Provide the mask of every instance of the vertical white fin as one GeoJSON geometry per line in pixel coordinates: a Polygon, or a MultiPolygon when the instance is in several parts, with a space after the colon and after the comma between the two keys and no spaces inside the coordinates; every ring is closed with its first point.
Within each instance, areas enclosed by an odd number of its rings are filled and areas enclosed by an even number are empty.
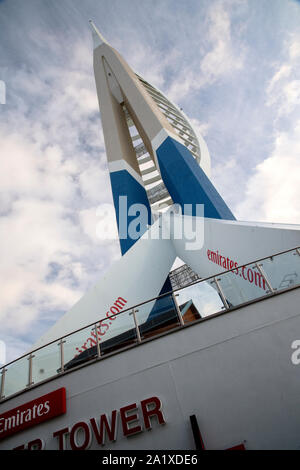
{"type": "Polygon", "coordinates": [[[105,43],[107,44],[107,42],[93,22],[92,20],[89,20],[90,26],[91,24],[93,39],[94,45],[94,49],[95,49],[102,44],[105,43]]]}

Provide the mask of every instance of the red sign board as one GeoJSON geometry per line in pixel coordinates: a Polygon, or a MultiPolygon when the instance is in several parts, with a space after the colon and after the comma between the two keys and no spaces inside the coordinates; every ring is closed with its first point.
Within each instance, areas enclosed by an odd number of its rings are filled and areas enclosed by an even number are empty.
{"type": "Polygon", "coordinates": [[[33,426],[65,413],[66,411],[66,389],[63,387],[29,402],[19,406],[0,415],[0,440],[6,437],[33,426]]]}

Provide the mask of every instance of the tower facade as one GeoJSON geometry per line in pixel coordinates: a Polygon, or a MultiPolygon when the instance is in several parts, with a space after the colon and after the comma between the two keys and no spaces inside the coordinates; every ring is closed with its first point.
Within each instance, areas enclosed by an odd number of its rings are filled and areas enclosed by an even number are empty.
{"type": "MultiPolygon", "coordinates": [[[[175,203],[180,205],[184,214],[186,204],[191,215],[196,215],[195,208],[197,204],[204,204],[204,216],[209,218],[234,220],[234,216],[210,181],[210,156],[204,139],[196,134],[188,119],[179,108],[168,99],[164,94],[133,71],[116,50],[108,44],[91,21],[94,40],[94,70],[101,115],[113,196],[120,238],[121,251],[124,255],[139,237],[132,238],[126,227],[122,226],[120,219],[123,197],[127,198],[127,208],[141,203],[147,208],[148,214],[147,224],[150,225],[158,212],[175,203]]],[[[140,236],[148,229],[146,225],[140,229],[140,236]]],[[[131,220],[130,215],[126,219],[129,225],[131,220]]]]}
{"type": "MultiPolygon", "coordinates": [[[[299,246],[300,231],[298,226],[237,221],[232,213],[210,180],[210,159],[207,147],[202,137],[197,135],[185,114],[160,91],[134,72],[116,50],[107,43],[95,25],[91,22],[94,46],[94,71],[102,121],[109,173],[119,235],[122,257],[105,272],[90,290],[38,339],[32,349],[40,347],[87,325],[98,321],[104,315],[114,315],[149,300],[143,319],[148,322],[156,315],[162,304],[161,295],[172,291],[169,273],[177,256],[189,267],[193,279],[206,278],[276,253],[299,246]],[[170,222],[174,204],[181,209],[180,213],[170,222]],[[189,233],[185,232],[185,220],[192,226],[192,242],[189,233]],[[178,238],[177,227],[182,229],[178,238]],[[167,237],[163,236],[164,228],[167,232],[167,237]],[[204,212],[198,213],[199,205],[204,212]]],[[[246,291],[252,298],[260,293],[261,286],[257,286],[261,273],[250,272],[248,280],[245,271],[236,270],[228,276],[224,298],[228,306],[236,304],[240,299],[240,293],[246,291]]],[[[127,314],[118,316],[118,333],[122,334],[131,320],[127,314]]],[[[115,331],[111,329],[105,335],[106,340],[115,335],[115,331]]],[[[86,344],[86,332],[82,330],[82,344],[86,344]]],[[[74,348],[70,348],[70,359],[77,353],[74,348]]],[[[211,288],[218,293],[218,285],[213,283],[211,288]]]]}

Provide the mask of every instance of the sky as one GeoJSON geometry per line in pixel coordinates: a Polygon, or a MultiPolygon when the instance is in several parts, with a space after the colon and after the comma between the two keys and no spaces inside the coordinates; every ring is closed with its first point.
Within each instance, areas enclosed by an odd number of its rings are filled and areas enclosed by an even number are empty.
{"type": "Polygon", "coordinates": [[[300,224],[300,2],[294,0],[0,0],[0,78],[6,85],[6,104],[0,104],[0,340],[6,343],[6,363],[25,353],[36,340],[94,284],[120,255],[118,241],[98,239],[96,227],[101,226],[102,211],[112,200],[92,64],[92,40],[88,20],[93,19],[105,38],[117,49],[134,70],[164,93],[181,108],[206,141],[211,155],[212,181],[237,218],[243,220],[300,224]]]}

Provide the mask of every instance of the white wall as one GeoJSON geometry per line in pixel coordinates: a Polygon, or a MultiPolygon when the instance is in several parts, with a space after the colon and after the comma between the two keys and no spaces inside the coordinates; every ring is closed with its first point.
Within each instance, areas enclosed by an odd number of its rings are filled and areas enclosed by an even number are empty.
{"type": "MultiPolygon", "coordinates": [[[[203,439],[207,449],[224,449],[244,441],[247,449],[288,449],[300,447],[300,366],[293,365],[291,361],[292,350],[290,346],[300,332],[299,289],[295,289],[173,333],[65,375],[0,405],[0,413],[13,408],[62,386],[67,388],[67,414],[37,426],[0,442],[0,449],[9,449],[39,437],[45,438],[47,449],[56,448],[57,444],[52,435],[54,431],[101,414],[155,395],[161,399],[166,420],[165,426],[154,423],[153,429],[129,438],[122,437],[120,428],[117,440],[104,448],[120,449],[195,449],[189,422],[190,414],[197,415],[203,439]]],[[[94,439],[91,449],[100,449],[94,439]]]]}

